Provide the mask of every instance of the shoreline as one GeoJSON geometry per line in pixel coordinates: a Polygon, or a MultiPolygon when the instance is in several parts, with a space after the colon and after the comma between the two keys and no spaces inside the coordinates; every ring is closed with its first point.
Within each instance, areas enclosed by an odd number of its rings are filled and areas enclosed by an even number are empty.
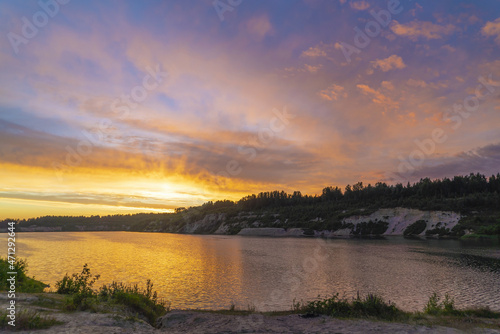
{"type": "MultiPolygon", "coordinates": [[[[467,234],[463,236],[454,236],[446,235],[442,236],[436,235],[414,235],[406,236],[402,234],[396,234],[352,235],[337,235],[333,233],[326,236],[321,234],[322,231],[314,230],[315,235],[299,234],[291,234],[283,233],[279,234],[267,233],[277,229],[265,227],[257,230],[265,230],[261,233],[241,234],[199,233],[171,232],[159,231],[141,231],[119,230],[83,230],[73,231],[51,230],[21,231],[16,231],[16,233],[56,233],[109,232],[151,233],[182,235],[205,236],[235,236],[248,238],[249,237],[278,238],[305,238],[314,239],[318,238],[332,240],[347,240],[366,239],[373,240],[391,238],[402,238],[410,240],[448,240],[471,241],[479,241],[500,242],[500,236],[483,234],[467,234]]],[[[7,233],[7,231],[0,230],[0,233],[7,233]]],[[[297,230],[299,229],[303,230],[306,228],[292,228],[297,230]]]]}
{"type": "MultiPolygon", "coordinates": [[[[35,333],[92,333],[96,334],[113,333],[146,333],[150,334],[161,333],[236,333],[247,332],[270,333],[329,333],[339,332],[344,333],[377,333],[381,332],[416,333],[500,333],[500,319],[489,319],[483,318],[463,319],[458,317],[421,315],[415,316],[407,321],[388,321],[377,319],[373,317],[353,318],[340,318],[323,315],[315,315],[305,314],[294,311],[261,312],[238,310],[171,310],[163,316],[157,319],[155,327],[151,325],[142,319],[117,309],[107,310],[103,312],[75,311],[71,312],[63,311],[57,307],[57,303],[62,301],[65,296],[52,293],[20,293],[16,299],[18,310],[29,310],[54,319],[60,322],[46,329],[38,329],[35,333]]],[[[3,308],[7,300],[6,295],[2,293],[0,299],[3,308]]],[[[28,330],[15,331],[21,333],[33,333],[28,330]]]]}

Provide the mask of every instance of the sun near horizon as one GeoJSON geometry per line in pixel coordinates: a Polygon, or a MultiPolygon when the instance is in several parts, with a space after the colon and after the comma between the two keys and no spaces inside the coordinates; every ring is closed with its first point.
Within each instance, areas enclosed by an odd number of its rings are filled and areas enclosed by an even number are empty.
{"type": "Polygon", "coordinates": [[[499,107],[500,77],[500,3],[457,1],[304,1],[277,1],[272,3],[244,1],[230,10],[203,2],[126,2],[112,3],[96,1],[20,2],[1,2],[0,60],[2,67],[0,102],[0,218],[26,218],[47,215],[100,215],[145,212],[170,212],[178,207],[196,206],[211,200],[237,200],[248,194],[277,190],[315,195],[327,186],[344,186],[358,182],[395,184],[474,173],[497,174],[500,156],[499,107]]]}

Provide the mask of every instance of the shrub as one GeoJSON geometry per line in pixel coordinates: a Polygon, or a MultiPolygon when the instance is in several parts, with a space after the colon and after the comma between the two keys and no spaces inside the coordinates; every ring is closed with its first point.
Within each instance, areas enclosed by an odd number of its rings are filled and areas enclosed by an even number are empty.
{"type": "Polygon", "coordinates": [[[316,314],[322,314],[330,316],[343,317],[374,317],[386,320],[393,320],[407,317],[406,313],[398,309],[393,303],[384,301],[381,297],[374,294],[369,294],[362,298],[358,294],[357,297],[350,302],[348,300],[339,298],[338,293],[329,298],[309,302],[303,309],[309,313],[316,314]]]}
{"type": "Polygon", "coordinates": [[[440,297],[434,292],[430,297],[425,307],[424,308],[424,313],[436,315],[437,314],[441,311],[441,308],[439,303],[440,299],[440,297]]]}
{"type": "Polygon", "coordinates": [[[56,282],[56,293],[71,295],[71,297],[66,300],[66,308],[70,311],[78,309],[83,309],[81,310],[89,309],[94,301],[93,298],[96,294],[93,288],[93,286],[100,276],[91,274],[87,264],[85,264],[81,273],[79,274],[72,274],[72,276],[65,275],[62,280],[56,282]]]}
{"type": "Polygon", "coordinates": [[[446,313],[450,314],[454,312],[455,311],[454,304],[454,299],[452,298],[447,294],[445,294],[445,298],[443,302],[442,303],[445,314],[446,313]]]}
{"type": "Polygon", "coordinates": [[[133,311],[138,313],[146,318],[150,324],[154,325],[157,318],[165,314],[169,311],[169,304],[162,299],[159,299],[156,291],[153,291],[153,284],[151,280],[147,280],[146,288],[143,290],[139,289],[138,285],[126,285],[120,282],[114,282],[108,285],[103,285],[100,289],[98,296],[102,299],[110,301],[115,303],[124,305],[133,311]]]}
{"type": "Polygon", "coordinates": [[[4,290],[4,291],[9,289],[7,278],[9,278],[8,272],[16,272],[16,292],[33,293],[38,293],[43,292],[44,288],[48,286],[42,282],[38,281],[33,278],[28,277],[27,273],[28,271],[27,269],[28,265],[26,260],[19,258],[13,261],[12,260],[9,262],[8,258],[0,258],[0,290],[4,290]],[[12,265],[15,269],[10,269],[12,265]]]}
{"type": "Polygon", "coordinates": [[[100,275],[95,275],[91,274],[87,264],[85,264],[81,273],[79,274],[72,274],[71,278],[67,273],[61,281],[56,281],[56,292],[60,294],[79,294],[85,296],[91,296],[95,293],[92,288],[95,282],[99,279],[100,275]]]}
{"type": "Polygon", "coordinates": [[[67,273],[62,280],[56,283],[57,293],[70,295],[66,302],[66,309],[70,310],[83,309],[96,309],[100,302],[108,302],[125,306],[128,309],[145,317],[150,324],[154,325],[157,318],[165,314],[169,311],[169,304],[162,299],[158,298],[157,292],[153,290],[153,284],[151,280],[147,280],[145,289],[140,289],[137,284],[133,285],[126,285],[120,282],[113,282],[108,285],[103,285],[98,291],[94,291],[93,286],[100,276],[91,274],[87,264],[85,264],[81,273],[70,276],[67,273]]]}
{"type": "Polygon", "coordinates": [[[358,223],[352,233],[354,234],[352,235],[380,235],[386,232],[386,231],[388,227],[388,223],[383,221],[380,221],[374,222],[370,220],[368,223],[364,222],[358,223]]]}
{"type": "Polygon", "coordinates": [[[417,235],[421,233],[426,229],[427,225],[427,223],[423,220],[419,220],[415,222],[407,227],[403,232],[404,236],[417,235]]]}
{"type": "Polygon", "coordinates": [[[454,308],[455,304],[453,297],[452,299],[446,292],[444,300],[440,304],[440,297],[434,292],[430,297],[424,309],[424,313],[435,315],[457,315],[462,312],[460,312],[454,308]]]}

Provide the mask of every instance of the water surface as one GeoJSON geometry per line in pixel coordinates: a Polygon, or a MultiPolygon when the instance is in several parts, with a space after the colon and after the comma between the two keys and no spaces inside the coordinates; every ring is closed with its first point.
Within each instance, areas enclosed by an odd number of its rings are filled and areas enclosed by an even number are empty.
{"type": "MultiPolygon", "coordinates": [[[[443,295],[449,292],[459,307],[486,306],[500,312],[500,249],[497,244],[491,246],[454,240],[410,240],[397,237],[371,240],[336,239],[332,240],[291,238],[269,238],[209,235],[205,236],[152,233],[114,232],[75,232],[25,233],[17,234],[17,256],[27,258],[29,263],[29,274],[52,285],[67,273],[80,272],[86,262],[93,273],[101,274],[100,284],[115,281],[144,284],[149,277],[161,296],[171,301],[173,308],[194,308],[205,309],[228,308],[231,302],[242,308],[252,305],[261,311],[290,309],[294,299],[305,301],[337,292],[342,296],[350,297],[370,292],[378,293],[405,310],[421,310],[433,292],[443,295]]],[[[6,248],[6,237],[1,240],[0,247],[6,248]]]]}

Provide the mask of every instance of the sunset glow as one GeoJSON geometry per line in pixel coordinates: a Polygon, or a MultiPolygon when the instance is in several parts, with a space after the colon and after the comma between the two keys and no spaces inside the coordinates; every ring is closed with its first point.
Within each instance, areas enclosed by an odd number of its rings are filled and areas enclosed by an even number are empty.
{"type": "Polygon", "coordinates": [[[246,195],[263,191],[284,190],[318,195],[325,186],[383,182],[391,184],[413,182],[423,177],[438,178],[479,172],[488,176],[500,172],[500,1],[404,1],[346,0],[260,1],[244,0],[224,12],[210,1],[42,1],[34,1],[3,1],[0,5],[2,37],[0,43],[0,219],[55,215],[88,215],[145,212],[167,212],[220,199],[237,200],[246,195]]]}

